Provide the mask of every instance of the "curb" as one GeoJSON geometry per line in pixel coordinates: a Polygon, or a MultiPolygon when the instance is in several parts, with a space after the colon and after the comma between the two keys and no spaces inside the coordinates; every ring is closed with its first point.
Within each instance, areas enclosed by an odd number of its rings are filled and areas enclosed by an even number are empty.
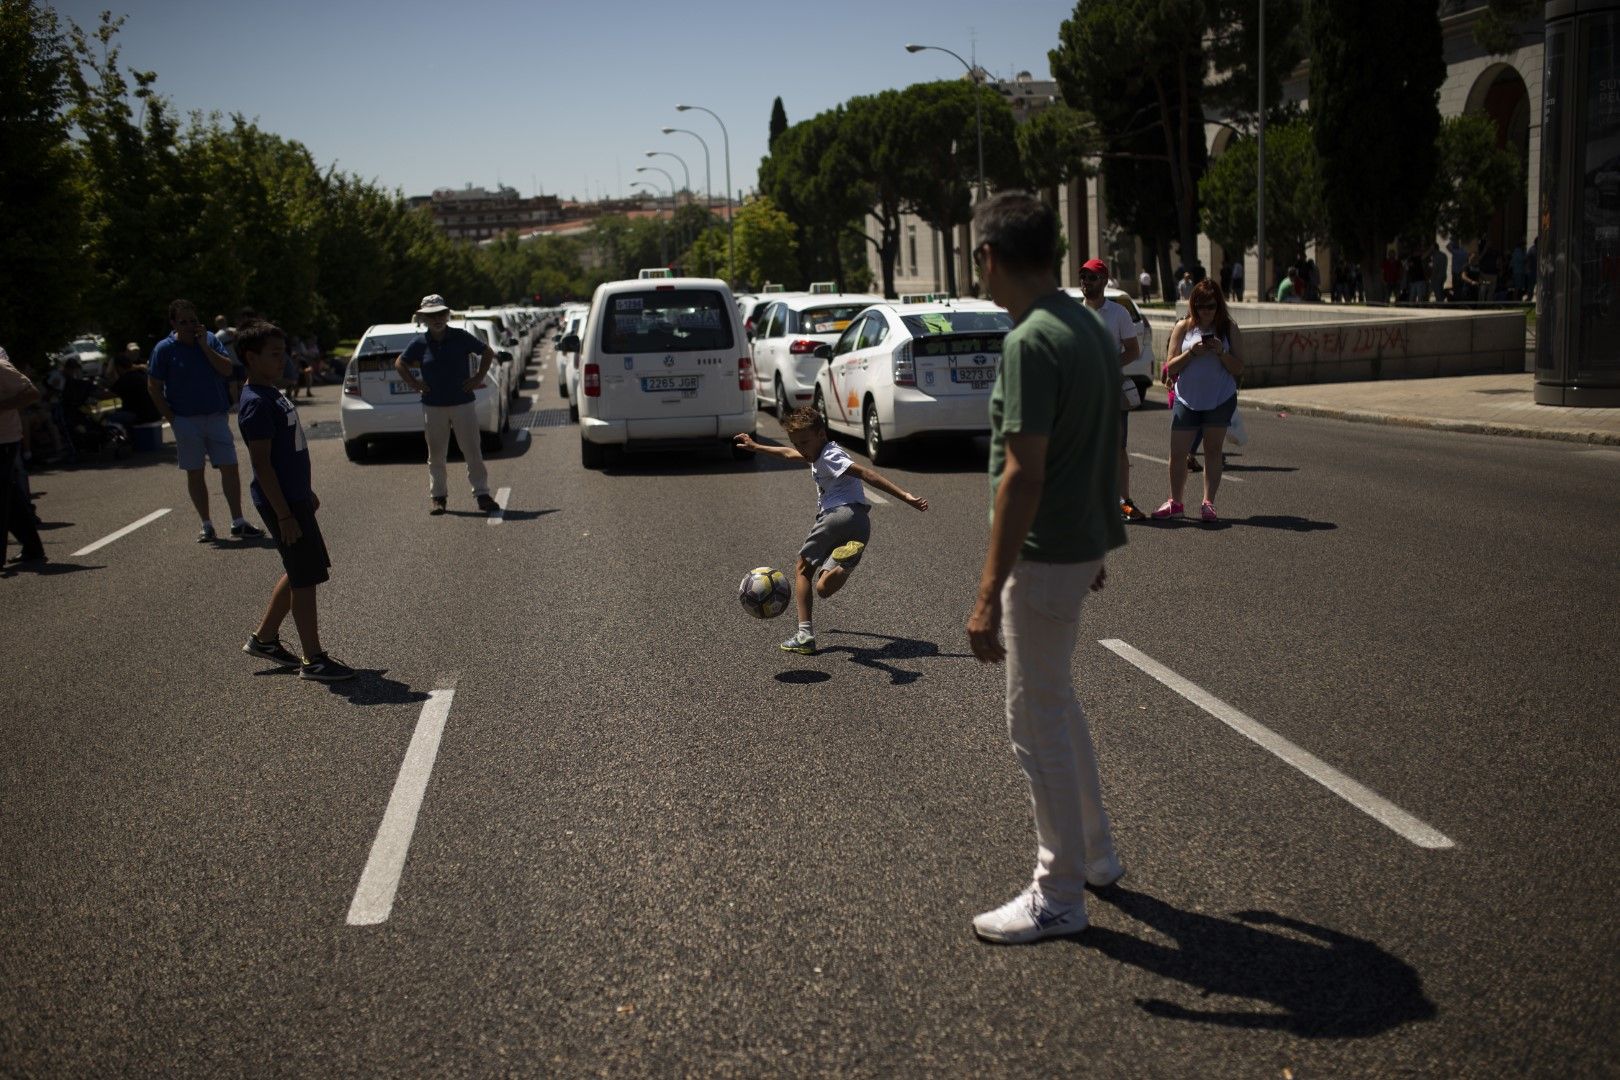
{"type": "Polygon", "coordinates": [[[1602,445],[1620,446],[1620,432],[1554,429],[1480,421],[1453,420],[1419,416],[1372,412],[1263,398],[1249,394],[1240,396],[1240,405],[1249,409],[1282,411],[1296,414],[1355,422],[1466,433],[1602,445]]]}

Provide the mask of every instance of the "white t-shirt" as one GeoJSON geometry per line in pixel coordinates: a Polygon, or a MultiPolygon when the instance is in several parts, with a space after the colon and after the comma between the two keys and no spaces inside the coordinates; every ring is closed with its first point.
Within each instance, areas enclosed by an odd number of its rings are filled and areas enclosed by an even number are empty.
{"type": "Polygon", "coordinates": [[[1128,311],[1121,305],[1109,299],[1105,299],[1101,308],[1091,308],[1090,303],[1086,304],[1098,317],[1118,344],[1120,354],[1124,353],[1127,341],[1135,339],[1139,334],[1128,311]]]}
{"type": "Polygon", "coordinates": [[[1151,277],[1149,273],[1144,270],[1139,277],[1139,283],[1142,289],[1145,290],[1151,287],[1151,277]]]}
{"type": "Polygon", "coordinates": [[[839,506],[866,503],[863,485],[859,477],[849,471],[853,463],[847,452],[830,438],[811,466],[812,475],[818,489],[818,511],[823,513],[839,506]]]}

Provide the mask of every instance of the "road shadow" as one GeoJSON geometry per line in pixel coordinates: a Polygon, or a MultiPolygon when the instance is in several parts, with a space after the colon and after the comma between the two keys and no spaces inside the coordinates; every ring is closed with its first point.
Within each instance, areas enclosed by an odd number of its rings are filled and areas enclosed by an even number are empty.
{"type": "Polygon", "coordinates": [[[1292,466],[1251,465],[1227,462],[1223,466],[1223,473],[1290,473],[1299,471],[1298,467],[1292,466]]]}
{"type": "MultiPolygon", "coordinates": [[[[808,470],[803,462],[787,461],[761,453],[743,461],[732,458],[730,448],[717,442],[714,449],[680,449],[627,453],[610,447],[608,463],[601,470],[603,474],[613,476],[660,476],[703,475],[800,470],[808,470]]],[[[761,444],[774,445],[766,440],[760,439],[761,444]]]]}
{"type": "Polygon", "coordinates": [[[60,576],[78,572],[105,569],[105,565],[89,565],[55,561],[46,561],[33,563],[9,562],[0,568],[0,577],[9,577],[27,574],[42,577],[60,576]]]}
{"type": "Polygon", "coordinates": [[[327,689],[333,694],[347,699],[350,704],[364,706],[409,704],[429,700],[429,692],[413,689],[409,684],[385,677],[387,669],[356,669],[356,678],[346,681],[326,684],[327,689]]]}
{"type": "Polygon", "coordinates": [[[1292,515],[1252,515],[1247,518],[1224,518],[1216,522],[1204,522],[1195,517],[1175,518],[1156,520],[1151,518],[1144,522],[1136,523],[1162,529],[1175,529],[1188,528],[1212,531],[1222,531],[1236,527],[1248,527],[1274,529],[1302,533],[1337,530],[1338,525],[1332,522],[1318,521],[1292,515]]]}
{"type": "MultiPolygon", "coordinates": [[[[882,468],[927,474],[982,473],[987,469],[989,457],[988,438],[983,436],[971,437],[933,437],[923,436],[892,444],[890,449],[896,452],[895,463],[882,468]]],[[[863,440],[839,435],[835,439],[849,449],[865,458],[865,446],[863,440]]]]}
{"type": "Polygon", "coordinates": [[[1402,1025],[1436,1018],[1438,1009],[1425,993],[1419,973],[1409,964],[1368,940],[1268,911],[1238,911],[1227,919],[1179,909],[1150,895],[1117,886],[1097,891],[1098,898],[1175,943],[1167,946],[1128,933],[1094,926],[1072,941],[1111,958],[1183,984],[1204,996],[1215,995],[1247,999],[1272,1009],[1196,1008],[1161,999],[1137,999],[1138,1007],[1157,1017],[1236,1028],[1277,1030],[1308,1038],[1367,1038],[1402,1025]]]}
{"type": "Polygon", "coordinates": [[[829,681],[832,677],[828,672],[811,669],[793,669],[780,672],[773,677],[778,681],[785,684],[802,685],[815,684],[829,681]]]}
{"type": "Polygon", "coordinates": [[[63,528],[71,527],[75,523],[68,522],[48,521],[40,521],[35,524],[36,531],[51,531],[63,528]]]}
{"type": "MultiPolygon", "coordinates": [[[[510,523],[532,520],[551,514],[559,512],[560,508],[552,508],[533,510],[516,510],[508,508],[502,516],[505,522],[510,523]]],[[[445,516],[467,518],[487,519],[493,516],[478,510],[446,510],[445,516]]]]}
{"type": "Polygon", "coordinates": [[[828,635],[883,640],[883,645],[876,647],[861,647],[853,645],[834,645],[818,649],[817,656],[846,652],[851,662],[889,674],[891,685],[907,685],[923,677],[923,673],[895,667],[891,661],[927,659],[972,658],[970,653],[954,654],[940,652],[937,644],[927,641],[866,632],[853,632],[834,629],[823,632],[828,635]]]}

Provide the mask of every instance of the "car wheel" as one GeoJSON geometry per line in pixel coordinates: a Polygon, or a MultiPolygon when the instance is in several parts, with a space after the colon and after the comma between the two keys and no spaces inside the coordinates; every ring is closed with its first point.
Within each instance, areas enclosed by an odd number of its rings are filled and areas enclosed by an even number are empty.
{"type": "Polygon", "coordinates": [[[778,419],[784,417],[790,410],[785,403],[785,391],[781,380],[778,375],[774,381],[774,412],[778,419]]]}
{"type": "Polygon", "coordinates": [[[581,464],[588,469],[601,469],[606,462],[606,447],[581,438],[581,464]]]}
{"type": "Polygon", "coordinates": [[[482,451],[486,455],[497,453],[503,448],[504,442],[501,432],[480,432],[480,443],[482,451]]]}
{"type": "Polygon", "coordinates": [[[813,407],[825,420],[828,415],[825,406],[825,399],[821,388],[819,382],[814,390],[813,399],[813,407]]]}
{"type": "Polygon", "coordinates": [[[869,400],[863,413],[863,428],[867,455],[874,466],[891,465],[895,456],[894,448],[884,441],[874,403],[869,400]]]}
{"type": "Polygon", "coordinates": [[[578,406],[571,401],[568,408],[568,415],[571,423],[578,423],[579,417],[578,406]]]}
{"type": "Polygon", "coordinates": [[[751,448],[744,447],[734,442],[730,443],[731,456],[734,461],[741,462],[750,462],[756,460],[756,451],[751,448]]]}
{"type": "Polygon", "coordinates": [[[354,440],[344,440],[344,446],[346,457],[351,461],[357,462],[363,460],[367,454],[365,444],[359,439],[354,440]]]}

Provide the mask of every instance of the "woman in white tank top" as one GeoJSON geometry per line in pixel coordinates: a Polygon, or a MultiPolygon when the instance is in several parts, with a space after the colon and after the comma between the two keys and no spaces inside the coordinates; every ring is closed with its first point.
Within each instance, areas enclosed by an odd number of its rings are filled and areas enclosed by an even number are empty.
{"type": "Polygon", "coordinates": [[[1184,515],[1183,496],[1188,471],[1187,460],[1196,435],[1202,430],[1205,465],[1201,519],[1210,522],[1218,520],[1213,503],[1221,480],[1223,442],[1237,402],[1237,377],[1242,371],[1240,330],[1230,316],[1218,285],[1208,278],[1195,287],[1189,299],[1189,316],[1177,323],[1171,335],[1163,376],[1174,387],[1175,403],[1172,415],[1172,442],[1169,467],[1171,495],[1152,516],[1160,520],[1184,515]]]}

